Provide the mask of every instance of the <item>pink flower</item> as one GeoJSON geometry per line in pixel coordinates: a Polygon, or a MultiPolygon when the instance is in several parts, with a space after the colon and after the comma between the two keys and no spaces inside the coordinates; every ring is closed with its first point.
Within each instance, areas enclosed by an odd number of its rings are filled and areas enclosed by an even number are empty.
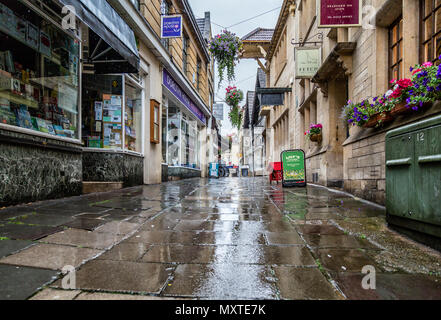
{"type": "Polygon", "coordinates": [[[423,64],[423,67],[426,68],[433,66],[433,63],[431,62],[427,62],[423,64]]]}

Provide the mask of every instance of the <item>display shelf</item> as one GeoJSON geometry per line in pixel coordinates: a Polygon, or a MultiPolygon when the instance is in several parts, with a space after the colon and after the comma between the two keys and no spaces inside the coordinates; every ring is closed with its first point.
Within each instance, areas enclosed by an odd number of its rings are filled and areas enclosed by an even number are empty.
{"type": "Polygon", "coordinates": [[[18,96],[11,93],[5,92],[0,91],[0,98],[3,98],[8,100],[16,104],[23,105],[25,105],[34,109],[38,109],[38,102],[34,101],[21,97],[18,96]]]}

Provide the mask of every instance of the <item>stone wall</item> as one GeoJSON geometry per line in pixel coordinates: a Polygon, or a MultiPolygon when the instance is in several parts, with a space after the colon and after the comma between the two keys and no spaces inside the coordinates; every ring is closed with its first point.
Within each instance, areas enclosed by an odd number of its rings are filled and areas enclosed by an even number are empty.
{"type": "Polygon", "coordinates": [[[82,171],[81,148],[77,145],[41,137],[24,134],[0,129],[0,207],[22,203],[26,203],[49,199],[80,195],[82,191],[82,171]]]}
{"type": "Polygon", "coordinates": [[[123,182],[125,187],[135,186],[143,184],[144,174],[144,159],[143,157],[120,152],[95,152],[87,150],[83,152],[83,180],[91,182],[123,182]]]}
{"type": "Polygon", "coordinates": [[[201,177],[201,170],[183,167],[177,167],[169,166],[168,169],[168,175],[169,179],[173,180],[174,179],[186,179],[190,178],[201,177]]]}

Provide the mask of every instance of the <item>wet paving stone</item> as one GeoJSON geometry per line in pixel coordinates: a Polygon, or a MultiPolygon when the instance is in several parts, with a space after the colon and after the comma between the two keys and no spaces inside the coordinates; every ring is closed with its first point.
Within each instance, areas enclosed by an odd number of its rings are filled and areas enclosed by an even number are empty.
{"type": "Polygon", "coordinates": [[[297,230],[302,234],[309,235],[344,235],[344,231],[341,230],[334,226],[328,225],[298,225],[297,230]]]}
{"type": "Polygon", "coordinates": [[[85,248],[77,248],[57,245],[45,244],[39,244],[33,246],[18,253],[11,255],[0,260],[0,264],[7,264],[19,266],[24,266],[56,270],[60,270],[66,266],[72,266],[77,267],[87,260],[89,260],[98,255],[102,251],[85,248]]]}
{"type": "Polygon", "coordinates": [[[147,244],[141,243],[135,243],[123,242],[114,247],[110,250],[98,257],[99,260],[107,260],[126,261],[130,261],[135,262],[141,259],[145,254],[152,246],[147,244]]]}
{"type": "Polygon", "coordinates": [[[33,244],[35,244],[31,241],[13,240],[1,240],[0,243],[0,258],[7,256],[23,249],[28,247],[33,244]]]}
{"type": "Polygon", "coordinates": [[[343,298],[338,295],[336,291],[317,268],[299,268],[283,266],[276,266],[274,270],[278,279],[278,285],[282,299],[293,300],[339,300],[343,298]]]}
{"type": "MultiPolygon", "coordinates": [[[[76,274],[76,283],[78,289],[91,290],[101,290],[115,292],[134,292],[150,294],[159,294],[166,283],[172,271],[167,265],[162,264],[142,263],[122,261],[98,260],[94,260],[81,267],[76,274]]],[[[61,282],[59,279],[52,287],[61,287],[61,282]]]]}
{"type": "Polygon", "coordinates": [[[265,233],[269,245],[304,245],[305,243],[300,237],[298,233],[295,231],[293,232],[286,232],[282,233],[274,232],[269,232],[265,233]]]}
{"type": "Polygon", "coordinates": [[[54,280],[57,275],[57,271],[23,267],[19,267],[6,265],[0,265],[0,300],[24,300],[28,298],[40,288],[54,280]]]}
{"type": "Polygon", "coordinates": [[[126,235],[132,232],[133,232],[139,228],[139,224],[136,224],[127,222],[113,221],[114,222],[109,222],[101,226],[95,230],[96,232],[105,233],[110,233],[120,235],[126,235]]]}
{"type": "Polygon", "coordinates": [[[15,218],[11,218],[6,222],[11,222],[20,224],[31,225],[45,226],[56,227],[68,222],[72,220],[72,216],[63,216],[47,215],[41,214],[34,213],[26,215],[15,218]]]}
{"type": "Polygon", "coordinates": [[[348,299],[353,300],[441,300],[441,278],[432,276],[404,274],[386,274],[376,273],[376,289],[372,290],[365,290],[362,285],[362,281],[366,274],[354,273],[339,273],[333,277],[337,284],[348,299]]]}
{"type": "Polygon", "coordinates": [[[186,299],[182,299],[168,298],[144,295],[124,294],[107,293],[95,292],[96,293],[83,292],[74,300],[93,301],[122,301],[131,300],[138,301],[136,300],[144,301],[148,300],[149,301],[174,300],[188,300],[186,299]]]}
{"type": "Polygon", "coordinates": [[[141,260],[143,262],[168,263],[175,263],[186,264],[195,263],[206,264],[212,262],[215,257],[214,253],[215,247],[199,246],[165,245],[167,246],[153,246],[144,256],[141,260]]]}
{"type": "Polygon", "coordinates": [[[164,231],[140,231],[127,240],[127,242],[135,243],[156,244],[192,244],[196,238],[197,233],[193,232],[164,231]]]}
{"type": "Polygon", "coordinates": [[[258,245],[262,245],[266,244],[265,238],[263,234],[259,233],[248,233],[238,232],[203,232],[197,233],[194,239],[193,243],[201,245],[245,245],[249,244],[258,245]]]}
{"type": "Polygon", "coordinates": [[[82,291],[74,290],[59,290],[48,288],[41,291],[36,294],[30,299],[28,300],[45,301],[67,301],[75,299],[81,292],[82,291]]]}
{"type": "Polygon", "coordinates": [[[117,243],[122,240],[122,236],[109,233],[105,233],[91,232],[83,230],[75,229],[70,229],[65,231],[57,233],[45,238],[40,240],[41,242],[46,243],[66,245],[75,246],[98,249],[105,249],[117,243]]]}
{"type": "Polygon", "coordinates": [[[346,235],[328,235],[308,234],[304,234],[303,237],[308,245],[312,247],[327,248],[353,248],[380,249],[375,246],[368,241],[364,239],[359,239],[352,236],[346,235]]]}
{"type": "Polygon", "coordinates": [[[381,270],[377,263],[368,256],[364,250],[354,249],[319,249],[314,251],[314,255],[317,256],[322,266],[326,269],[330,271],[341,272],[345,271],[350,272],[361,272],[364,266],[374,266],[377,270],[381,270]]]}
{"type": "Polygon", "coordinates": [[[187,264],[177,266],[171,286],[167,286],[163,293],[164,296],[198,297],[204,299],[277,299],[277,291],[275,285],[267,280],[270,276],[270,271],[268,267],[255,265],[243,265],[221,264],[207,265],[187,264]]]}
{"type": "Polygon", "coordinates": [[[199,220],[189,220],[185,221],[180,221],[173,230],[180,231],[213,231],[215,223],[213,221],[199,220]]]}
{"type": "Polygon", "coordinates": [[[62,225],[64,227],[69,228],[80,229],[89,231],[93,231],[94,230],[107,222],[105,220],[88,218],[82,218],[78,217],[69,222],[62,225]]]}
{"type": "Polygon", "coordinates": [[[5,221],[9,219],[19,217],[25,215],[29,215],[35,212],[35,208],[24,206],[15,206],[17,207],[13,207],[2,209],[0,211],[0,223],[1,225],[1,221],[5,221]]]}
{"type": "Polygon", "coordinates": [[[16,240],[26,240],[35,241],[45,237],[49,235],[63,230],[64,229],[60,227],[38,226],[34,226],[15,224],[12,223],[8,224],[0,224],[0,237],[16,240]]]}

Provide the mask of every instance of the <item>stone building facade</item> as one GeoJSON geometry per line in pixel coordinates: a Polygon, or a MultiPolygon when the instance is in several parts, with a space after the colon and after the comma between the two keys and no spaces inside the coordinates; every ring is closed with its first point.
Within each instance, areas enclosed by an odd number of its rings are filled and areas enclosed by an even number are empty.
{"type": "Polygon", "coordinates": [[[320,1],[286,0],[283,5],[266,58],[266,70],[269,87],[292,88],[292,93],[285,93],[284,105],[273,107],[260,106],[260,115],[267,115],[266,132],[266,153],[268,162],[280,161],[280,151],[288,149],[304,149],[307,157],[307,178],[309,182],[343,189],[360,197],[381,204],[385,204],[386,175],[385,146],[385,135],[390,130],[439,113],[439,108],[437,104],[423,111],[395,118],[392,123],[376,128],[368,129],[349,126],[342,116],[342,109],[348,100],[358,102],[383,94],[388,90],[392,79],[411,78],[409,67],[428,61],[434,61],[441,53],[435,37],[441,29],[440,20],[441,10],[433,0],[363,0],[363,26],[344,28],[319,28],[318,9],[320,1]],[[295,48],[318,47],[321,54],[320,63],[315,73],[309,77],[298,78],[296,70],[295,48]],[[304,137],[311,124],[323,124],[323,138],[321,142],[312,142],[304,137]]]}

